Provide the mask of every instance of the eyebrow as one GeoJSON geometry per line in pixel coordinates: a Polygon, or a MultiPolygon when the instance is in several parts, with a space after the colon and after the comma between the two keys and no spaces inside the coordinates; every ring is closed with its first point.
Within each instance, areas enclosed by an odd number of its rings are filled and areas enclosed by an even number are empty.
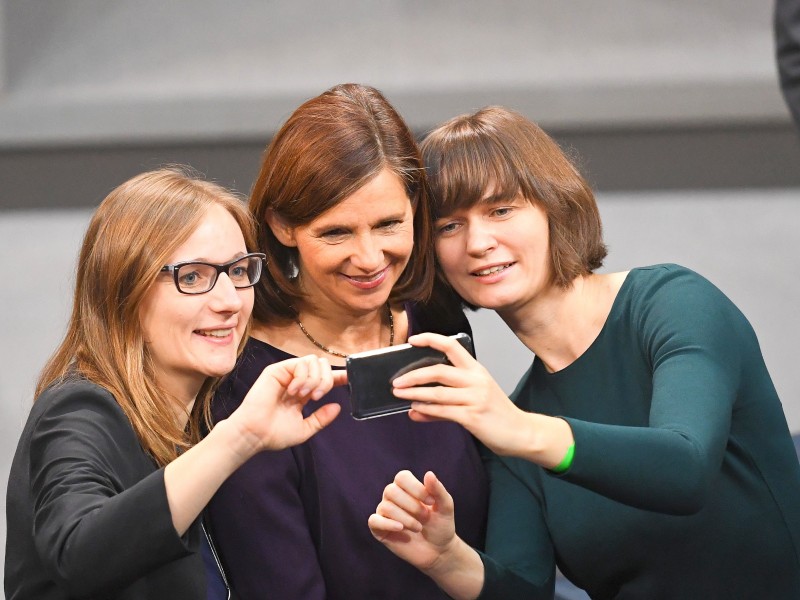
{"type": "Polygon", "coordinates": [[[477,202],[480,204],[495,204],[497,203],[514,201],[518,194],[511,195],[507,193],[501,192],[492,194],[488,195],[482,198],[477,202]]]}
{"type": "Polygon", "coordinates": [[[173,261],[169,264],[188,263],[195,263],[193,262],[216,264],[224,264],[231,261],[244,256],[248,253],[246,252],[241,252],[241,251],[234,254],[231,258],[220,263],[215,262],[203,257],[200,257],[183,260],[179,260],[173,261]]]}
{"type": "MultiPolygon", "coordinates": [[[[351,224],[333,222],[328,224],[320,224],[309,229],[313,232],[318,233],[333,229],[345,229],[349,230],[353,228],[351,224]]],[[[404,220],[406,217],[406,211],[386,215],[370,224],[370,227],[387,221],[404,220]]]]}

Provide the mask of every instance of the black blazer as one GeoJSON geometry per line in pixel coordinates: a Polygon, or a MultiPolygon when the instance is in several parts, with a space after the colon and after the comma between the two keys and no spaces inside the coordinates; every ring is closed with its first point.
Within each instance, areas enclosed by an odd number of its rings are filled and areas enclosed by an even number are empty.
{"type": "Polygon", "coordinates": [[[198,520],[182,538],[178,536],[172,524],[164,482],[164,472],[145,453],[124,413],[110,393],[87,380],[74,378],[46,390],[33,405],[13,459],[7,493],[7,536],[5,562],[5,591],[7,600],[88,598],[197,600],[206,599],[206,578],[199,547],[201,531],[198,520]]]}

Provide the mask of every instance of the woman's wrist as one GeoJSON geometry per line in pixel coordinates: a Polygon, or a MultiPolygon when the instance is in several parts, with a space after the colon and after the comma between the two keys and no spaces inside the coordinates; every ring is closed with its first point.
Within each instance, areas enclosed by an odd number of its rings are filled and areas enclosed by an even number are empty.
{"type": "Polygon", "coordinates": [[[218,422],[206,438],[212,443],[217,444],[221,447],[221,452],[230,454],[230,459],[235,465],[234,470],[240,466],[259,451],[256,445],[256,441],[253,435],[248,433],[236,422],[235,415],[230,415],[232,416],[218,422]]]}
{"type": "Polygon", "coordinates": [[[562,472],[570,467],[572,459],[570,454],[574,455],[574,439],[571,428],[565,419],[534,413],[525,413],[517,430],[518,435],[517,450],[511,455],[528,460],[548,469],[553,469],[563,465],[562,472]],[[568,464],[564,467],[564,461],[568,458],[568,464]]]}
{"type": "Polygon", "coordinates": [[[431,566],[422,571],[431,578],[449,595],[456,600],[471,600],[478,597],[482,589],[484,580],[484,572],[483,563],[477,552],[459,537],[455,536],[449,546],[431,566]]]}

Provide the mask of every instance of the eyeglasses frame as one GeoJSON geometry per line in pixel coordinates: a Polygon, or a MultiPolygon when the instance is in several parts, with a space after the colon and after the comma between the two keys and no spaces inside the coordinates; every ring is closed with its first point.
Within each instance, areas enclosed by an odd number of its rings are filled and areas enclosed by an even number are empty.
{"type": "Polygon", "coordinates": [[[172,264],[164,265],[159,272],[167,272],[171,273],[176,289],[181,293],[188,295],[199,295],[207,293],[213,290],[221,273],[228,275],[228,269],[238,262],[248,258],[259,258],[261,262],[261,269],[255,281],[247,285],[233,285],[237,289],[246,289],[254,286],[260,279],[266,264],[266,254],[258,252],[251,252],[243,255],[221,264],[195,260],[183,261],[172,264]],[[209,288],[201,292],[189,292],[182,290],[179,283],[178,272],[181,267],[190,264],[198,264],[212,267],[217,271],[213,282],[209,288]]]}

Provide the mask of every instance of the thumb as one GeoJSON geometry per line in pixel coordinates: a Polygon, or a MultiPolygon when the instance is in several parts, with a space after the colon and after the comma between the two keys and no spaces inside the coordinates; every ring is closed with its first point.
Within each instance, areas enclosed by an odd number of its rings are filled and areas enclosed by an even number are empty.
{"type": "Polygon", "coordinates": [[[337,417],[342,407],[336,403],[329,403],[320,407],[310,415],[304,419],[307,427],[308,438],[309,438],[327,426],[337,417]]]}
{"type": "Polygon", "coordinates": [[[347,376],[347,371],[342,369],[337,369],[332,371],[333,381],[333,386],[339,386],[347,384],[348,381],[347,376]]]}
{"type": "Polygon", "coordinates": [[[435,504],[438,506],[440,511],[452,512],[454,508],[453,499],[441,481],[436,476],[433,472],[429,471],[425,473],[423,482],[426,490],[430,496],[434,499],[435,504]]]}

